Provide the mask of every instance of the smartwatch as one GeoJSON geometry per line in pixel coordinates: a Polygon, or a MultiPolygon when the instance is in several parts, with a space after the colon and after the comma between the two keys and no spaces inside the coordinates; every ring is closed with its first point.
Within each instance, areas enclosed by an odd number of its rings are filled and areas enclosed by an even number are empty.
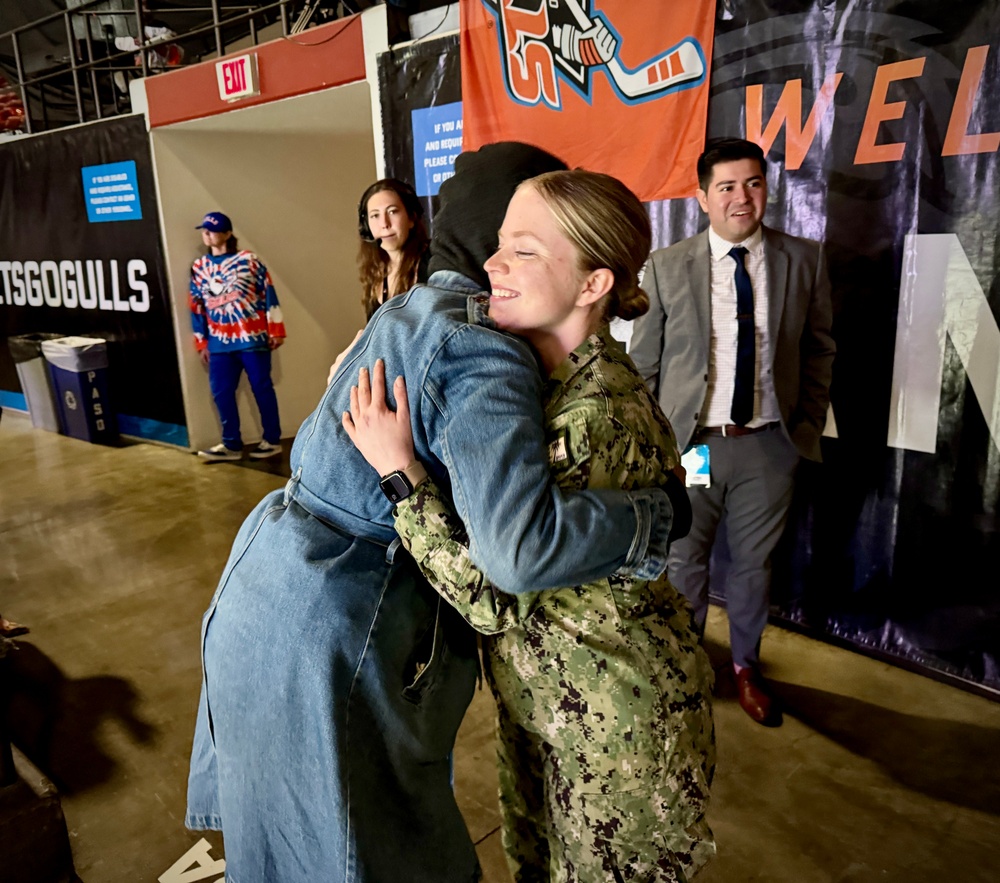
{"type": "Polygon", "coordinates": [[[394,504],[404,500],[412,494],[416,486],[420,484],[427,476],[426,470],[419,461],[415,460],[402,470],[397,470],[381,478],[379,485],[386,497],[394,504]]]}

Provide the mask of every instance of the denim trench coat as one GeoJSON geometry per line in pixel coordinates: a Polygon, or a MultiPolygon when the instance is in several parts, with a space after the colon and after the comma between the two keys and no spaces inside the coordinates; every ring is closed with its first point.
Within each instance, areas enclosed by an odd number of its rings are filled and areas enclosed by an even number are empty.
{"type": "Polygon", "coordinates": [[[340,422],[359,368],[384,357],[387,377],[405,375],[417,455],[451,497],[469,532],[472,557],[496,585],[513,592],[587,582],[619,569],[653,577],[663,570],[671,509],[663,491],[561,493],[550,480],[543,425],[541,380],[534,357],[524,342],[491,328],[469,279],[447,271],[380,308],[299,433],[292,450],[292,480],[257,504],[238,534],[202,627],[203,681],[190,768],[187,826],[223,830],[229,883],[464,883],[480,876],[475,851],[451,790],[449,760],[458,726],[474,690],[477,664],[473,632],[425,581],[397,541],[390,505],[378,487],[378,478],[347,438],[340,422]]]}

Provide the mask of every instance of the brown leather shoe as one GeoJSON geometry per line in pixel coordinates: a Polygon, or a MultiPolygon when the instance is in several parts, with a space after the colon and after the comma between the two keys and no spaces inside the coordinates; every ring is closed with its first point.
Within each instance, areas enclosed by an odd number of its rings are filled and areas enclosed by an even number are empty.
{"type": "Polygon", "coordinates": [[[766,726],[780,726],[782,722],[781,714],[776,701],[769,693],[765,680],[757,669],[753,666],[744,668],[736,673],[736,680],[739,704],[746,713],[756,722],[766,726]]]}

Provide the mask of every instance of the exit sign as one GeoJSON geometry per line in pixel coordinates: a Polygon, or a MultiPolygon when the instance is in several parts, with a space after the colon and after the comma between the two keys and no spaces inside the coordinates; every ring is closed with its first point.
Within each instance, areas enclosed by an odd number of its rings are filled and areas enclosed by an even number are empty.
{"type": "Polygon", "coordinates": [[[245,55],[216,62],[216,69],[220,98],[226,101],[231,101],[250,96],[259,95],[259,88],[257,58],[255,53],[245,55]]]}

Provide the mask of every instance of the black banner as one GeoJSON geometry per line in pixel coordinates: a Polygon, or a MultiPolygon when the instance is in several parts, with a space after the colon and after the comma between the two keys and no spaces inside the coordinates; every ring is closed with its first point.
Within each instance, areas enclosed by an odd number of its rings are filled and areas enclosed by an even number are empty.
{"type": "MultiPolygon", "coordinates": [[[[414,128],[411,122],[411,111],[443,106],[461,101],[461,86],[459,42],[456,34],[432,40],[417,42],[398,50],[392,49],[379,56],[378,71],[384,129],[386,174],[417,186],[414,164],[414,128]]],[[[420,196],[429,230],[439,201],[435,196],[420,196]]]]}
{"type": "MultiPolygon", "coordinates": [[[[946,4],[926,2],[850,4],[728,3],[716,35],[708,136],[740,133],[764,142],[783,95],[802,81],[801,116],[785,123],[768,149],[770,194],[767,222],[789,232],[826,241],[834,290],[837,356],[831,393],[837,438],[823,439],[824,464],[801,475],[797,505],[776,564],[772,597],[778,616],[913,664],[1000,691],[1000,584],[993,576],[1000,566],[997,506],[1000,493],[997,320],[1000,315],[1000,228],[998,224],[1000,103],[994,97],[1000,84],[1000,3],[946,4]],[[818,120],[814,140],[799,136],[827,83],[834,100],[818,120]],[[977,359],[982,362],[980,390],[970,384],[977,359]],[[938,359],[940,372],[914,370],[938,359]]],[[[666,228],[671,241],[693,232],[690,223],[668,210],[666,228]]]]}
{"type": "MultiPolygon", "coordinates": [[[[1000,100],[1000,0],[972,3],[797,0],[719,0],[707,137],[742,136],[759,141],[768,155],[769,198],[765,223],[791,233],[826,241],[834,290],[836,342],[831,421],[823,444],[824,464],[804,464],[788,529],[774,558],[773,617],[816,634],[997,696],[1000,691],[1000,398],[1000,100]]],[[[412,173],[406,142],[411,110],[457,99],[458,47],[441,40],[432,45],[453,63],[407,56],[389,59],[395,70],[381,71],[384,97],[389,174],[412,173]],[[411,77],[427,85],[411,90],[411,77]]],[[[657,248],[693,235],[708,224],[693,199],[649,204],[657,248]]],[[[724,579],[717,579],[712,590],[724,596],[724,579]]]]}
{"type": "Polygon", "coordinates": [[[6,339],[12,336],[41,332],[100,337],[108,341],[110,398],[122,432],[186,445],[187,438],[172,319],[161,249],[157,206],[147,131],[142,117],[128,117],[11,141],[0,146],[0,388],[9,404],[21,389],[6,339]]]}

